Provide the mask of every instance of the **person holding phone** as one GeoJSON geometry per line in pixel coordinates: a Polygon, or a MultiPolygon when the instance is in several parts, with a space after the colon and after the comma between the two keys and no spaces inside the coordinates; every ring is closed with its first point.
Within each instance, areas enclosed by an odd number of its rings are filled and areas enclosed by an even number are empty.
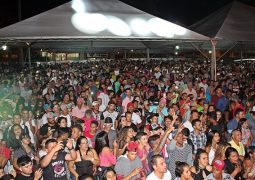
{"type": "Polygon", "coordinates": [[[55,179],[62,180],[67,180],[67,171],[65,162],[75,160],[77,157],[76,152],[73,147],[73,143],[71,139],[68,140],[66,145],[67,149],[68,147],[69,153],[61,150],[64,148],[63,142],[57,142],[57,140],[53,139],[48,139],[45,144],[47,155],[43,156],[41,159],[40,163],[41,167],[43,170],[43,178],[49,180],[57,180],[55,179]]]}
{"type": "Polygon", "coordinates": [[[33,171],[32,169],[33,165],[31,158],[27,155],[22,155],[24,156],[19,157],[17,161],[18,166],[21,173],[18,173],[16,177],[15,176],[15,180],[39,180],[41,178],[42,174],[42,169],[40,168],[34,172],[33,171]]]}

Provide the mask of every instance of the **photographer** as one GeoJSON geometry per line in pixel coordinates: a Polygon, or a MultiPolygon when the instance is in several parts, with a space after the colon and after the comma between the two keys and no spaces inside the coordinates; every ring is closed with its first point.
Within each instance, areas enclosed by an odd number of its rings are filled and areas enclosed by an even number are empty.
{"type": "Polygon", "coordinates": [[[44,179],[53,180],[57,179],[62,180],[67,180],[67,172],[65,162],[75,160],[77,156],[75,151],[73,148],[73,143],[71,139],[68,140],[66,146],[69,150],[70,154],[62,151],[64,149],[64,145],[62,142],[58,142],[54,139],[48,139],[45,144],[47,155],[46,155],[41,159],[40,164],[43,169],[43,177],[44,179]]]}

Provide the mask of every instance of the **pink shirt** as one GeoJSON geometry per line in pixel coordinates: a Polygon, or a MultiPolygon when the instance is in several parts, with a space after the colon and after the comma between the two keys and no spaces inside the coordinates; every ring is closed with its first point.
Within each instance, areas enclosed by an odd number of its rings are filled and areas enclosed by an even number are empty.
{"type": "Polygon", "coordinates": [[[85,111],[88,109],[83,106],[82,106],[80,110],[76,105],[72,110],[72,116],[75,117],[79,118],[80,119],[85,116],[85,111]]]}
{"type": "Polygon", "coordinates": [[[122,107],[124,107],[123,112],[125,113],[127,110],[127,104],[133,101],[133,97],[130,98],[126,97],[125,97],[122,102],[122,107]]]}
{"type": "Polygon", "coordinates": [[[90,131],[90,126],[92,121],[97,120],[93,117],[92,117],[89,119],[85,119],[85,117],[80,119],[84,121],[85,131],[84,129],[84,134],[89,131],[90,131]]]}
{"type": "Polygon", "coordinates": [[[100,166],[105,167],[109,167],[116,164],[116,157],[111,152],[105,153],[102,151],[99,155],[100,162],[100,166]]]}

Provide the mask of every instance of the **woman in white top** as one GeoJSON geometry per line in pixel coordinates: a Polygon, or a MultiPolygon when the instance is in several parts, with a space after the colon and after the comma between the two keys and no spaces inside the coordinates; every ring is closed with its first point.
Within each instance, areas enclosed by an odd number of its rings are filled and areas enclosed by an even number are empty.
{"type": "Polygon", "coordinates": [[[216,149],[218,148],[218,144],[219,144],[221,137],[220,139],[220,135],[218,131],[211,131],[208,133],[207,140],[207,141],[205,149],[208,154],[209,158],[209,164],[212,164],[212,162],[215,156],[216,149]]]}

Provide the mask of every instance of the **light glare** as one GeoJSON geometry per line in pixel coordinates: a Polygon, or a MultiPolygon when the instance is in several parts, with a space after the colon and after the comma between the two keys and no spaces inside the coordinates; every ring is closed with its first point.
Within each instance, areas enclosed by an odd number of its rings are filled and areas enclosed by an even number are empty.
{"type": "Polygon", "coordinates": [[[150,28],[151,31],[155,34],[159,36],[166,37],[173,37],[174,35],[175,34],[168,29],[171,29],[170,23],[164,20],[157,18],[151,18],[148,22],[148,24],[150,28]]]}
{"type": "Polygon", "coordinates": [[[150,31],[149,27],[146,21],[142,19],[133,19],[130,23],[130,25],[132,29],[136,34],[146,36],[144,35],[148,35],[150,32],[150,31]]]}
{"type": "Polygon", "coordinates": [[[3,50],[7,50],[7,45],[3,45],[2,48],[3,50]]]}
{"type": "Polygon", "coordinates": [[[72,6],[72,9],[78,13],[84,13],[86,10],[85,5],[82,0],[73,0],[72,3],[71,8],[72,6]]]}
{"type": "Polygon", "coordinates": [[[108,20],[108,28],[107,26],[108,31],[109,31],[113,34],[117,35],[118,36],[130,36],[131,34],[131,30],[129,26],[122,20],[119,18],[112,16],[107,16],[108,20]]]}
{"type": "Polygon", "coordinates": [[[77,13],[73,15],[71,21],[75,28],[76,28],[82,32],[89,34],[96,34],[106,29],[107,25],[107,19],[104,15],[96,13],[91,14],[83,13],[77,13]]]}

